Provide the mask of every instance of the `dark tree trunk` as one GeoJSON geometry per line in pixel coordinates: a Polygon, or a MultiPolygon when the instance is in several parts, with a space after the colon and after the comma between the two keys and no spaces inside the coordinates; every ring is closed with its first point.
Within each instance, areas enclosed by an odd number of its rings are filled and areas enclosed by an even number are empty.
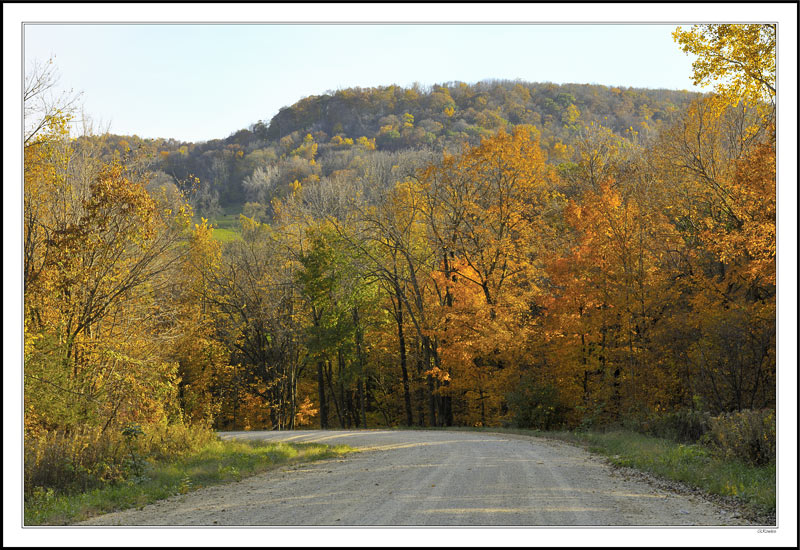
{"type": "Polygon", "coordinates": [[[340,399],[337,399],[337,397],[332,380],[332,367],[330,362],[326,362],[325,374],[328,385],[328,388],[330,392],[330,396],[333,401],[334,407],[340,427],[344,428],[344,423],[343,419],[342,412],[343,403],[340,404],[340,399]]]}
{"type": "Polygon", "coordinates": [[[406,425],[410,427],[413,423],[412,411],[407,363],[407,358],[405,338],[404,333],[402,304],[399,287],[396,291],[397,296],[396,317],[398,332],[399,351],[404,393],[404,401],[406,416],[406,425]]]}
{"type": "Polygon", "coordinates": [[[317,361],[317,374],[318,390],[320,402],[320,423],[321,429],[328,429],[328,408],[326,399],[323,368],[323,361],[317,361]]]}
{"type": "Polygon", "coordinates": [[[343,376],[344,372],[344,362],[342,350],[340,346],[337,350],[337,362],[338,368],[337,370],[338,376],[339,401],[341,405],[340,424],[342,428],[350,428],[350,418],[348,411],[352,409],[352,406],[349,406],[345,399],[345,392],[343,376]]]}
{"type": "MultiPolygon", "coordinates": [[[[418,424],[421,428],[425,426],[425,387],[420,383],[417,388],[417,404],[418,424]]],[[[416,354],[417,375],[419,380],[422,380],[424,371],[423,364],[423,355],[420,343],[417,339],[415,348],[416,354]]]]}
{"type": "Polygon", "coordinates": [[[364,382],[363,378],[359,378],[358,387],[358,393],[360,405],[360,409],[362,420],[362,428],[366,429],[368,427],[367,423],[366,408],[366,399],[364,387],[364,382]]]}
{"type": "Polygon", "coordinates": [[[358,359],[359,368],[358,379],[358,400],[360,409],[361,423],[363,428],[367,428],[366,407],[366,396],[364,387],[365,371],[365,363],[362,343],[364,342],[359,319],[358,308],[354,307],[352,311],[355,329],[355,333],[356,355],[358,359]]]}
{"type": "Polygon", "coordinates": [[[437,426],[436,403],[436,399],[435,390],[433,376],[427,375],[427,382],[429,397],[429,412],[430,420],[429,422],[431,427],[437,426]]]}

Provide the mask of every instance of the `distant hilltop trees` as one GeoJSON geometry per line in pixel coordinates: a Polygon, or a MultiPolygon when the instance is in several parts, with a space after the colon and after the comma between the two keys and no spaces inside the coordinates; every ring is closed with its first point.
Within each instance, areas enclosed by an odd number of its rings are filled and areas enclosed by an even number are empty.
{"type": "Polygon", "coordinates": [[[97,136],[105,155],[125,155],[142,148],[150,150],[151,168],[157,172],[157,182],[183,187],[190,181],[195,211],[210,216],[223,207],[253,202],[268,204],[271,198],[285,194],[294,181],[301,183],[358,169],[360,159],[372,156],[415,154],[424,151],[456,150],[464,145],[477,145],[483,138],[521,126],[529,129],[547,155],[548,162],[555,164],[571,162],[574,151],[570,144],[581,129],[594,123],[622,136],[634,133],[638,139],[650,139],[671,123],[699,94],[684,91],[639,89],[585,84],[557,84],[494,80],[470,84],[456,82],[424,87],[417,85],[407,88],[395,85],[372,88],[350,88],[304,98],[293,105],[282,109],[268,122],[260,121],[225,138],[190,144],[171,139],[143,140],[135,136],[97,136]]]}

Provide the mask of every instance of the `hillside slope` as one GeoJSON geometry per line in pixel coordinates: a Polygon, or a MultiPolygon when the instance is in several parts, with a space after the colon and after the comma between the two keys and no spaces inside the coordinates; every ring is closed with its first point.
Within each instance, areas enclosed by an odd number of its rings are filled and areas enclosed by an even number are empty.
{"type": "Polygon", "coordinates": [[[428,88],[389,86],[345,89],[318,96],[310,96],[282,109],[267,122],[260,121],[225,138],[201,143],[187,143],[174,140],[143,140],[135,136],[102,136],[102,148],[106,155],[125,155],[127,151],[145,148],[150,152],[150,167],[156,171],[155,185],[175,185],[189,190],[197,213],[214,218],[224,210],[241,209],[245,203],[253,203],[249,214],[268,219],[270,199],[285,195],[293,182],[307,183],[321,178],[356,177],[363,174],[365,163],[395,168],[395,179],[419,164],[430,156],[419,152],[437,153],[466,144],[475,145],[483,137],[521,125],[527,126],[554,164],[572,161],[572,143],[582,128],[595,122],[622,136],[635,131],[639,140],[655,136],[698,95],[683,91],[618,88],[586,84],[529,83],[516,81],[487,81],[474,84],[454,82],[428,88]]]}

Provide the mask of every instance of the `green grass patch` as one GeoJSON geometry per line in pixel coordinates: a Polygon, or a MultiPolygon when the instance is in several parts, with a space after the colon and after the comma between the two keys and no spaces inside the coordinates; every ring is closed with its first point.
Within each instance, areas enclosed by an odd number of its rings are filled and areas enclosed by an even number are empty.
{"type": "Polygon", "coordinates": [[[739,460],[718,457],[706,446],[694,444],[684,444],[628,431],[611,431],[606,433],[592,432],[540,432],[536,435],[548,437],[582,445],[591,452],[607,456],[611,463],[651,473],[662,478],[681,482],[712,494],[737,498],[750,512],[761,515],[773,515],[776,509],[776,465],[755,466],[739,460]]]}
{"type": "Polygon", "coordinates": [[[239,217],[240,213],[236,213],[232,214],[224,214],[216,217],[209,221],[213,224],[215,228],[233,230],[239,228],[239,217]]]}
{"type": "Polygon", "coordinates": [[[223,243],[229,242],[241,239],[241,233],[237,230],[221,228],[217,228],[215,224],[213,234],[213,238],[223,243]]]}
{"type": "MultiPolygon", "coordinates": [[[[228,205],[223,208],[220,214],[208,220],[214,229],[213,235],[215,239],[223,243],[241,239],[240,226],[239,220],[242,209],[242,205],[228,205]]],[[[197,215],[193,223],[199,223],[201,218],[197,215]]]]}
{"type": "Polygon", "coordinates": [[[24,510],[24,522],[26,526],[39,525],[67,525],[104,513],[142,506],[178,494],[182,494],[207,486],[239,481],[245,477],[267,471],[283,464],[312,461],[336,457],[354,451],[350,447],[342,445],[270,443],[257,441],[219,440],[210,443],[197,452],[183,458],[167,462],[148,462],[141,475],[108,486],[77,494],[58,494],[50,490],[38,490],[26,500],[24,510]]]}

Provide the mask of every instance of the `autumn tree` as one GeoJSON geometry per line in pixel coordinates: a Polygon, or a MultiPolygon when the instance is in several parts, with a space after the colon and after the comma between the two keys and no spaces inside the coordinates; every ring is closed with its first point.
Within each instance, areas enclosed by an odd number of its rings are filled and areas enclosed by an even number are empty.
{"type": "Polygon", "coordinates": [[[213,274],[220,268],[221,256],[221,245],[213,236],[213,228],[204,218],[193,227],[186,244],[188,250],[182,257],[179,269],[175,272],[172,286],[164,297],[174,305],[175,312],[169,325],[165,326],[173,335],[168,348],[171,360],[177,363],[179,377],[178,396],[184,417],[190,423],[219,424],[219,418],[225,414],[224,397],[230,384],[230,351],[226,342],[219,340],[215,325],[215,316],[218,312],[214,305],[213,274]]]}
{"type": "Polygon", "coordinates": [[[535,301],[539,286],[542,241],[547,238],[547,229],[541,221],[542,212],[555,193],[555,173],[546,165],[542,151],[525,130],[517,130],[512,136],[501,132],[458,156],[445,155],[441,163],[430,167],[420,174],[421,190],[424,200],[427,229],[437,257],[437,275],[434,280],[437,297],[438,338],[448,359],[445,373],[453,380],[449,391],[476,395],[480,410],[480,422],[485,424],[487,420],[485,401],[491,397],[495,408],[501,408],[503,380],[510,380],[515,361],[509,361],[515,335],[521,328],[521,319],[535,301]],[[447,372],[454,368],[461,370],[458,374],[447,372]]]}
{"type": "Polygon", "coordinates": [[[53,121],[74,112],[81,95],[70,90],[58,94],[57,89],[60,78],[53,57],[44,62],[34,60],[26,71],[24,77],[23,99],[24,109],[24,132],[23,143],[26,147],[40,140],[40,134],[51,128],[53,121]]]}
{"type": "MultiPolygon", "coordinates": [[[[318,391],[321,407],[325,408],[332,403],[341,427],[366,426],[366,388],[367,376],[365,332],[375,293],[373,285],[364,275],[357,257],[350,255],[351,250],[328,223],[322,222],[319,226],[308,228],[308,247],[298,259],[302,267],[298,273],[298,283],[311,315],[312,322],[307,331],[307,347],[318,366],[318,391]]],[[[327,427],[327,417],[321,416],[322,427],[327,427]]]]}
{"type": "MultiPolygon", "coordinates": [[[[208,287],[207,301],[214,312],[215,336],[229,351],[227,385],[228,400],[235,406],[238,401],[254,400],[253,407],[261,408],[264,423],[275,429],[293,428],[297,409],[297,384],[303,368],[303,353],[296,336],[299,330],[295,309],[297,300],[293,289],[294,265],[281,256],[281,249],[275,245],[275,238],[270,226],[242,217],[242,239],[228,243],[217,262],[207,264],[203,277],[208,287]]],[[[257,417],[259,411],[250,411],[257,417]]]]}
{"type": "MultiPolygon", "coordinates": [[[[680,301],[685,304],[690,331],[676,340],[672,351],[681,355],[687,367],[681,375],[686,389],[701,397],[717,411],[774,405],[775,288],[773,279],[775,254],[775,138],[772,111],[775,99],[774,25],[710,25],[693,28],[691,32],[676,31],[676,38],[686,50],[699,56],[694,76],[699,83],[721,77],[718,94],[696,101],[677,124],[661,136],[652,156],[664,185],[673,191],[671,202],[664,211],[681,235],[684,245],[672,276],[682,284],[680,301]]],[[[674,335],[682,334],[679,323],[674,323],[674,335]]]]}
{"type": "MultiPolygon", "coordinates": [[[[170,272],[182,252],[178,244],[183,237],[189,218],[186,210],[174,211],[149,195],[140,183],[130,180],[121,166],[109,166],[98,173],[71,219],[52,232],[47,243],[49,252],[26,300],[33,342],[26,360],[26,402],[35,407],[51,409],[44,416],[52,418],[59,416],[52,407],[72,411],[59,422],[96,421],[108,426],[120,417],[134,418],[148,415],[152,419],[162,415],[167,402],[160,399],[174,387],[174,369],[157,350],[160,344],[157,328],[161,309],[156,296],[168,281],[170,272]]],[[[64,186],[73,183],[66,177],[64,186]]]]}
{"type": "Polygon", "coordinates": [[[716,92],[733,104],[742,99],[754,105],[764,101],[774,110],[776,93],[776,24],[704,24],[692,26],[687,32],[679,26],[672,35],[685,53],[690,53],[698,57],[693,63],[693,80],[695,85],[701,86],[714,83],[716,92]]]}

